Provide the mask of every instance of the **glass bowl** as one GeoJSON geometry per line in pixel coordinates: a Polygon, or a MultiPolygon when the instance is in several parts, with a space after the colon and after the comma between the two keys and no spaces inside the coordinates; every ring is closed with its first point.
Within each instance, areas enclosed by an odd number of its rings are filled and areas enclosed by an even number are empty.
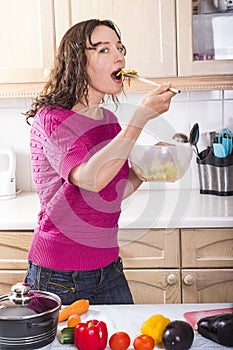
{"type": "Polygon", "coordinates": [[[133,170],[140,179],[144,181],[160,181],[173,182],[181,179],[184,175],[188,169],[190,165],[193,153],[192,147],[188,144],[189,145],[158,145],[152,146],[135,144],[129,156],[130,163],[133,170]]]}

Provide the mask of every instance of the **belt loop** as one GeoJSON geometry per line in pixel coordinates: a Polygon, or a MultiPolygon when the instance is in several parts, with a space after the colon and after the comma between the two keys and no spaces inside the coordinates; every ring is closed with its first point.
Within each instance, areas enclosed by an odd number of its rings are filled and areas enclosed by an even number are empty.
{"type": "Polygon", "coordinates": [[[72,274],[72,279],[76,279],[78,275],[78,272],[80,271],[74,270],[72,274]]]}

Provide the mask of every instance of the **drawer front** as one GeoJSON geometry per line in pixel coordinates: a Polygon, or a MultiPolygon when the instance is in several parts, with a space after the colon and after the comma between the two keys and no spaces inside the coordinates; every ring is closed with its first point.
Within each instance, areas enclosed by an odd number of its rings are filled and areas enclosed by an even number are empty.
{"type": "Polygon", "coordinates": [[[159,268],[163,267],[178,268],[180,265],[179,233],[179,230],[174,230],[168,233],[166,230],[150,229],[123,229],[119,231],[120,256],[123,258],[124,268],[159,268]]]}
{"type": "Polygon", "coordinates": [[[17,269],[15,270],[25,269],[27,266],[27,260],[28,252],[31,242],[33,232],[29,231],[28,232],[22,231],[4,231],[6,232],[0,231],[0,249],[1,253],[0,260],[0,269],[8,269],[12,270],[17,269]]]}
{"type": "Polygon", "coordinates": [[[180,285],[180,274],[179,270],[154,270],[150,269],[146,270],[130,270],[126,269],[124,272],[128,281],[134,300],[135,304],[164,304],[179,303],[181,302],[180,285]]]}
{"type": "Polygon", "coordinates": [[[229,268],[233,267],[233,228],[219,229],[182,229],[181,232],[182,260],[182,267],[202,267],[206,268],[211,267],[215,268],[218,267],[225,267],[229,268]]]}

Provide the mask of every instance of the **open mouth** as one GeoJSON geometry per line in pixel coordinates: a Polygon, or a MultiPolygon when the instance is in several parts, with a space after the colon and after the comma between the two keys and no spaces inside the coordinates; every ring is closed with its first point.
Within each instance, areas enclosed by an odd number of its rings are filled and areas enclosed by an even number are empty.
{"type": "Polygon", "coordinates": [[[121,72],[123,71],[121,69],[117,69],[119,70],[115,71],[111,74],[111,78],[115,81],[119,82],[123,80],[122,79],[123,76],[121,72]]]}

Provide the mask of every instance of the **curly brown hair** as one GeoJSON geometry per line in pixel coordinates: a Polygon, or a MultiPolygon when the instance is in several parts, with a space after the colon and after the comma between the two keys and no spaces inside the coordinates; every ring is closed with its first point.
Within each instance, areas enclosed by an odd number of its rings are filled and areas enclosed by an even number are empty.
{"type": "MultiPolygon", "coordinates": [[[[48,80],[44,88],[38,97],[36,97],[29,110],[25,113],[27,123],[30,124],[29,119],[34,117],[39,109],[46,106],[53,108],[60,106],[70,110],[76,103],[81,103],[87,108],[89,104],[88,99],[88,76],[86,72],[87,57],[85,52],[87,48],[85,43],[89,42],[92,46],[91,36],[96,26],[105,25],[113,30],[121,41],[121,35],[117,26],[110,20],[89,19],[89,20],[80,22],[71,27],[64,35],[59,46],[55,61],[48,80]]],[[[113,102],[117,103],[117,96],[111,95],[113,102]]]]}

